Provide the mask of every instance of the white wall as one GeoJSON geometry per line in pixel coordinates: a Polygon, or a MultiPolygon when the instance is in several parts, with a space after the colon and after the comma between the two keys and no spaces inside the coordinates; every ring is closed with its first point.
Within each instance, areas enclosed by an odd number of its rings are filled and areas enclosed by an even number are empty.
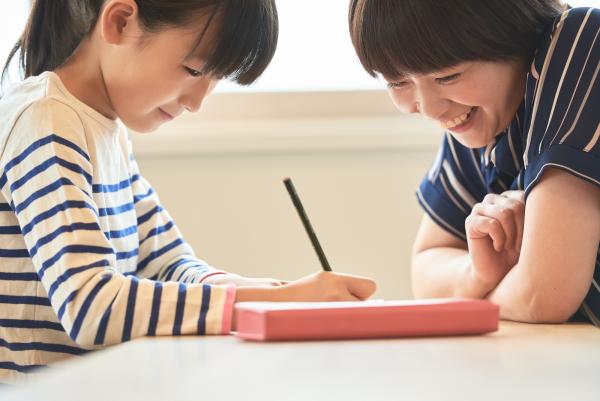
{"type": "Polygon", "coordinates": [[[267,94],[240,99],[217,94],[207,105],[205,113],[185,119],[178,125],[166,126],[158,133],[134,136],[137,158],[143,173],[151,182],[187,239],[200,257],[217,266],[245,275],[294,279],[319,270],[319,262],[282,183],[284,177],[291,176],[334,270],[370,276],[378,282],[377,298],[410,298],[409,254],[421,213],[414,195],[415,189],[433,159],[439,136],[433,128],[396,114],[384,93],[357,92],[343,101],[335,95],[305,94],[299,104],[292,104],[299,99],[270,98],[267,94]],[[257,111],[228,118],[224,117],[233,104],[244,110],[254,107],[257,111]],[[298,123],[305,129],[297,133],[298,123]]]}

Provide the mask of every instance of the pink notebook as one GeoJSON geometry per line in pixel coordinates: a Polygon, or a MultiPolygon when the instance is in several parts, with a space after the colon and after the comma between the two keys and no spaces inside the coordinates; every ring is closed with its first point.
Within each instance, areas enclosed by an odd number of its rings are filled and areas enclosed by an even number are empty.
{"type": "Polygon", "coordinates": [[[454,299],[430,299],[424,300],[345,302],[244,302],[236,304],[237,324],[237,336],[249,340],[261,341],[378,338],[428,336],[471,335],[493,332],[498,329],[499,307],[486,300],[454,299]]]}

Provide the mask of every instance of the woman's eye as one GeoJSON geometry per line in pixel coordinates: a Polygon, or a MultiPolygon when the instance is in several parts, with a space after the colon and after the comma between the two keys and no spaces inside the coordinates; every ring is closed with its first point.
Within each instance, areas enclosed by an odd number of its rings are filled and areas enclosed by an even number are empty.
{"type": "Polygon", "coordinates": [[[454,74],[438,78],[436,78],[436,81],[439,83],[447,83],[452,81],[459,77],[462,74],[458,73],[455,73],[457,74],[454,74]]]}
{"type": "Polygon", "coordinates": [[[387,83],[387,87],[391,89],[395,89],[400,88],[406,85],[406,83],[405,81],[402,81],[398,82],[389,82],[387,83]]]}
{"type": "Polygon", "coordinates": [[[202,75],[202,72],[199,71],[186,66],[184,67],[188,74],[194,77],[197,77],[202,75]]]}

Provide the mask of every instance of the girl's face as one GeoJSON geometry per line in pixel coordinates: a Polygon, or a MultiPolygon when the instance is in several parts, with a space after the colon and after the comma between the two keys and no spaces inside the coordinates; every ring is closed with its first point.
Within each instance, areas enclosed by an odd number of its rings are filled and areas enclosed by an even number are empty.
{"type": "Polygon", "coordinates": [[[448,69],[429,74],[413,74],[393,79],[387,79],[389,92],[394,103],[399,110],[406,113],[419,113],[439,123],[442,128],[448,131],[463,145],[472,148],[484,147],[488,144],[510,124],[524,96],[526,73],[522,63],[514,62],[477,62],[465,62],[448,69]]]}
{"type": "Polygon", "coordinates": [[[193,55],[189,54],[205,24],[201,21],[193,28],[172,28],[163,30],[155,34],[145,34],[137,24],[130,24],[122,42],[118,45],[107,47],[101,61],[101,67],[108,97],[113,110],[126,126],[139,132],[153,131],[162,124],[175,118],[185,111],[195,112],[199,110],[205,98],[213,89],[218,81],[216,77],[199,74],[205,59],[210,53],[214,35],[214,24],[209,25],[200,45],[195,51],[193,55]]]}

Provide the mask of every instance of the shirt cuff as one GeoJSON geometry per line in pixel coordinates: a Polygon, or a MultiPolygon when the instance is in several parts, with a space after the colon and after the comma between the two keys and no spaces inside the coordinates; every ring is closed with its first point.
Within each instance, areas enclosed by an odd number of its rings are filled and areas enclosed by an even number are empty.
{"type": "Polygon", "coordinates": [[[223,308],[223,315],[221,329],[221,334],[230,334],[232,325],[233,310],[235,299],[236,291],[236,287],[233,285],[228,285],[227,287],[226,296],[223,308]]]}
{"type": "Polygon", "coordinates": [[[200,277],[197,283],[203,283],[204,280],[209,277],[214,275],[221,274],[225,274],[228,272],[222,271],[212,271],[200,277]]]}

